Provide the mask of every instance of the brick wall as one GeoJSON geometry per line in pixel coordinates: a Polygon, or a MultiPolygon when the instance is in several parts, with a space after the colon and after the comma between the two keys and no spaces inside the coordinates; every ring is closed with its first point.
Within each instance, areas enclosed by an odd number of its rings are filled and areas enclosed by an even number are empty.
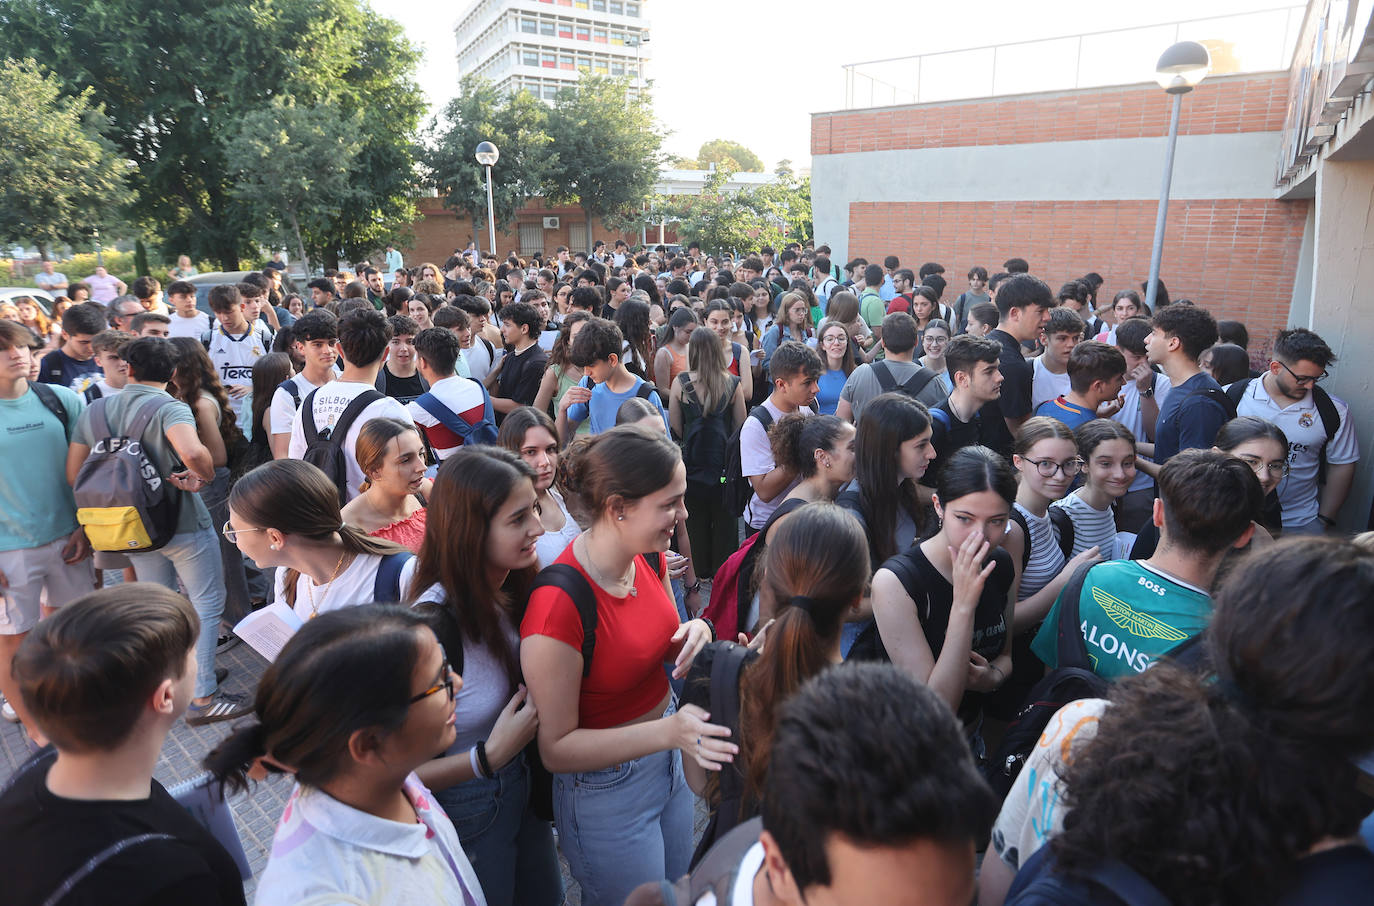
{"type": "MultiPolygon", "coordinates": [[[[850,254],[878,262],[893,253],[914,270],[925,261],[938,261],[946,267],[946,303],[963,291],[967,269],[980,264],[994,274],[1009,256],[1026,258],[1033,273],[1049,282],[1056,293],[1061,283],[1095,270],[1105,278],[1098,301],[1105,304],[1118,289],[1137,288],[1148,272],[1156,209],[1155,201],[1041,202],[899,202],[850,204],[850,254]]],[[[1175,200],[1170,203],[1160,275],[1172,298],[1190,298],[1219,317],[1244,321],[1250,329],[1253,350],[1287,323],[1298,257],[1309,201],[1225,200],[1175,200]]]]}
{"type": "MultiPolygon", "coordinates": [[[[865,151],[1003,145],[1037,142],[1166,136],[1171,99],[1154,84],[1119,87],[812,114],[812,155],[865,151]]],[[[1180,135],[1278,131],[1283,126],[1288,90],[1288,73],[1228,75],[1206,80],[1185,98],[1180,114],[1180,135]]]]}
{"type": "MultiPolygon", "coordinates": [[[[484,222],[477,223],[476,231],[471,217],[458,215],[443,206],[438,198],[423,198],[418,203],[422,217],[410,226],[415,240],[407,246],[399,247],[409,267],[424,262],[430,262],[442,265],[455,249],[462,249],[476,237],[479,246],[485,248],[487,241],[487,228],[484,222]]],[[[560,244],[576,251],[570,240],[572,225],[584,223],[585,216],[580,206],[549,206],[539,199],[532,199],[517,214],[516,221],[505,231],[497,229],[497,246],[501,256],[512,250],[519,250],[518,223],[541,222],[545,216],[558,216],[561,222],[557,230],[543,230],[544,254],[552,254],[560,244]]],[[[623,239],[632,246],[639,243],[639,235],[614,232],[602,222],[594,222],[592,241],[599,239],[612,246],[616,239],[623,239]]],[[[674,242],[676,238],[671,228],[667,236],[667,242],[674,242]]],[[[657,230],[650,233],[651,244],[657,240],[657,230]]]]}

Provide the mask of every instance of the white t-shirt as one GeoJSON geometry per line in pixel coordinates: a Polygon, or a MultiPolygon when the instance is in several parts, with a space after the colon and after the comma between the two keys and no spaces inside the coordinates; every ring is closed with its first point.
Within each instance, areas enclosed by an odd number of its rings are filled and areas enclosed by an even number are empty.
{"type": "MultiPolygon", "coordinates": [[[[302,620],[309,620],[313,615],[373,602],[377,571],[382,559],[381,555],[356,555],[348,566],[330,583],[316,585],[310,577],[302,573],[297,577],[294,611],[302,620]],[[314,606],[312,611],[312,593],[314,606]]],[[[404,594],[418,562],[412,557],[401,567],[400,586],[404,594]]],[[[284,589],[285,568],[278,568],[274,585],[274,599],[284,605],[286,601],[284,589]]]]}
{"type": "Polygon", "coordinates": [[[488,342],[474,330],[474,334],[471,346],[463,352],[463,356],[473,380],[483,381],[502,356],[504,350],[494,345],[488,350],[488,342]]]}
{"type": "Polygon", "coordinates": [[[1340,417],[1340,426],[1330,444],[1311,390],[1302,401],[1284,406],[1272,399],[1261,378],[1255,378],[1238,404],[1238,415],[1259,417],[1279,427],[1289,441],[1289,475],[1282,479],[1277,488],[1285,528],[1306,525],[1317,518],[1320,504],[1318,478],[1320,452],[1325,445],[1327,463],[1335,465],[1360,461],[1359,444],[1346,403],[1332,395],[1331,399],[1340,417]]]}
{"type": "MultiPolygon", "coordinates": [[[[375,418],[390,417],[409,423],[414,422],[404,406],[391,397],[384,397],[367,406],[349,428],[342,447],[346,458],[348,501],[356,497],[365,478],[356,460],[355,449],[359,432],[366,422],[375,418]]],[[[373,385],[350,381],[336,380],[320,389],[313,400],[313,417],[316,430],[320,431],[333,425],[355,397],[368,390],[376,390],[373,385]]],[[[293,416],[289,454],[293,458],[302,458],[307,448],[302,418],[306,416],[306,399],[302,398],[302,408],[293,416]]]]}
{"type": "MultiPolygon", "coordinates": [[[[745,477],[765,475],[776,467],[766,429],[757,418],[747,417],[740,432],[741,458],[741,474],[745,477]]],[[[799,475],[770,501],[763,501],[756,492],[745,510],[745,519],[750,527],[758,529],[762,527],[773,512],[786,496],[801,480],[799,475]]],[[[770,397],[761,404],[773,417],[774,425],[786,414],[775,406],[770,397]]],[[[805,415],[813,414],[811,409],[803,407],[797,411],[805,415]]]]}
{"type": "MultiPolygon", "coordinates": [[[[242,386],[251,388],[253,364],[271,349],[271,330],[265,323],[259,321],[253,323],[246,332],[240,335],[231,335],[218,323],[211,329],[208,353],[225,387],[242,386]]],[[[231,396],[229,402],[232,409],[237,416],[242,406],[242,400],[231,396]]]]}
{"type": "Polygon", "coordinates": [[[1071,389],[1069,376],[1066,372],[1062,374],[1055,374],[1045,367],[1042,356],[1038,356],[1031,360],[1033,364],[1032,403],[1032,411],[1044,402],[1049,401],[1068,394],[1071,389]]]}
{"type": "Polygon", "coordinates": [[[1053,502],[1051,506],[1065,509],[1070,515],[1074,530],[1074,543],[1069,557],[1075,556],[1094,546],[1098,546],[1101,554],[1105,559],[1115,559],[1117,529],[1111,506],[1104,510],[1096,510],[1081,498],[1081,488],[1060,500],[1053,502]]]}
{"type": "MultiPolygon", "coordinates": [[[[1138,442],[1148,442],[1141,410],[1142,400],[1135,382],[1128,380],[1123,387],[1122,394],[1124,401],[1122,408],[1116,413],[1111,418],[1130,430],[1138,442]]],[[[1156,372],[1155,381],[1154,399],[1157,406],[1161,408],[1172,386],[1170,380],[1166,374],[1156,372]]],[[[1127,493],[1153,487],[1154,479],[1143,470],[1138,470],[1137,475],[1127,493]]]]}
{"type": "MultiPolygon", "coordinates": [[[[274,392],[269,410],[269,424],[272,434],[290,434],[297,409],[297,403],[286,389],[280,386],[274,392]]],[[[301,402],[320,385],[312,384],[301,372],[288,380],[295,385],[301,402]]]]}
{"type": "Polygon", "coordinates": [[[189,318],[182,316],[175,312],[170,313],[169,338],[185,337],[200,338],[210,329],[210,317],[203,312],[197,311],[195,315],[189,318]]]}
{"type": "MultiPolygon", "coordinates": [[[[431,386],[429,392],[464,422],[474,425],[481,421],[485,411],[485,399],[480,386],[473,380],[456,376],[440,380],[431,386]]],[[[463,445],[461,436],[450,430],[415,400],[406,404],[406,409],[412,420],[421,430],[440,461],[444,460],[463,445]]]]}
{"type": "Polygon", "coordinates": [[[541,569],[555,562],[558,558],[581,532],[581,529],[571,516],[561,495],[555,488],[549,488],[549,495],[562,512],[565,520],[563,528],[557,531],[546,531],[536,542],[536,550],[541,569]]]}

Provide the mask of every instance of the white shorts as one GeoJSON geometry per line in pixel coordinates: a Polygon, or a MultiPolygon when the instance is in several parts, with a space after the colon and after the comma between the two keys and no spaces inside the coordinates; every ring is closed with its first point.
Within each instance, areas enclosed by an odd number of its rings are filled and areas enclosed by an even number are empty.
{"type": "Polygon", "coordinates": [[[0,635],[15,635],[29,632],[40,621],[42,605],[58,608],[94,590],[93,562],[89,557],[75,564],[64,564],[61,553],[69,540],[65,537],[35,548],[0,552],[0,569],[8,582],[8,587],[0,589],[0,635]]]}

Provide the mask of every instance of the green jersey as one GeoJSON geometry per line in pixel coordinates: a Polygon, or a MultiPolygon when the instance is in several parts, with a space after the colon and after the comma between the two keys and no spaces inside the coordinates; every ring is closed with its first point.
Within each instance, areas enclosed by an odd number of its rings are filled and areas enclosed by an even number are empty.
{"type": "MultiPolygon", "coordinates": [[[[1102,563],[1092,567],[1086,575],[1079,601],[1080,624],[1094,672],[1108,680],[1143,672],[1158,658],[1203,630],[1209,621],[1213,606],[1208,592],[1166,575],[1141,561],[1122,560],[1102,563]]],[[[1051,670],[1057,667],[1057,624],[1063,599],[1061,594],[1032,642],[1032,650],[1051,670]]]]}

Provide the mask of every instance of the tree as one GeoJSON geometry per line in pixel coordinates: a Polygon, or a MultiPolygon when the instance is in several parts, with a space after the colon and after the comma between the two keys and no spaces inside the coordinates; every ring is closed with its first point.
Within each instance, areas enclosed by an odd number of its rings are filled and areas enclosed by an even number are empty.
{"type": "Polygon", "coordinates": [[[782,176],[776,183],[729,192],[725,186],[735,171],[728,165],[710,174],[699,195],[674,197],[659,205],[655,215],[677,223],[679,236],[699,242],[704,249],[714,252],[729,250],[739,252],[755,250],[765,245],[779,246],[791,239],[810,238],[812,227],[809,178],[800,181],[782,176]]]}
{"type": "Polygon", "coordinates": [[[300,260],[308,265],[306,237],[327,234],[331,223],[348,201],[350,170],[362,147],[356,136],[362,116],[345,117],[334,104],[304,107],[279,96],[267,105],[240,118],[237,141],[227,150],[226,162],[236,179],[235,191],[240,201],[261,211],[264,224],[275,240],[289,240],[300,260]]]}
{"type": "Polygon", "coordinates": [[[703,143],[699,150],[697,158],[699,168],[708,169],[710,164],[715,164],[718,168],[730,163],[736,172],[765,172],[764,162],[754,152],[737,142],[724,139],[715,139],[703,143]]]}
{"type": "Polygon", "coordinates": [[[225,156],[245,115],[284,95],[306,105],[334,101],[345,116],[363,110],[362,147],[349,178],[355,194],[329,228],[331,247],[373,242],[396,220],[414,217],[410,198],[415,178],[409,140],[417,127],[423,102],[412,76],[417,55],[396,24],[375,14],[360,0],[280,0],[225,3],[220,0],[100,0],[10,0],[0,5],[0,25],[11,49],[46,59],[63,80],[69,95],[89,87],[110,118],[115,142],[132,162],[133,214],[160,234],[170,248],[236,270],[239,257],[255,251],[256,207],[238,190],[225,156]]]}
{"type": "Polygon", "coordinates": [[[477,144],[489,140],[498,147],[499,159],[493,170],[493,206],[496,223],[501,227],[511,222],[528,198],[540,194],[544,180],[557,158],[548,129],[549,109],[526,91],[503,97],[485,80],[465,76],[460,87],[460,94],[444,110],[442,127],[438,122],[431,128],[429,144],[421,156],[429,171],[428,180],[437,188],[446,208],[472,216],[474,225],[487,219],[485,169],[473,158],[477,144]]]}
{"type": "Polygon", "coordinates": [[[658,172],[663,135],[657,130],[647,105],[627,100],[632,85],[628,79],[584,75],[575,85],[560,90],[549,118],[549,133],[555,137],[556,160],[552,161],[545,179],[544,196],[556,203],[579,203],[586,214],[587,241],[593,241],[593,220],[637,208],[650,198],[658,172]]]}
{"type": "Polygon", "coordinates": [[[104,133],[109,124],[89,89],[70,96],[61,96],[62,82],[31,59],[0,61],[0,192],[0,239],[7,243],[35,243],[46,258],[47,249],[59,243],[84,244],[95,229],[113,220],[119,207],[129,196],[124,177],[128,167],[104,133]]]}

